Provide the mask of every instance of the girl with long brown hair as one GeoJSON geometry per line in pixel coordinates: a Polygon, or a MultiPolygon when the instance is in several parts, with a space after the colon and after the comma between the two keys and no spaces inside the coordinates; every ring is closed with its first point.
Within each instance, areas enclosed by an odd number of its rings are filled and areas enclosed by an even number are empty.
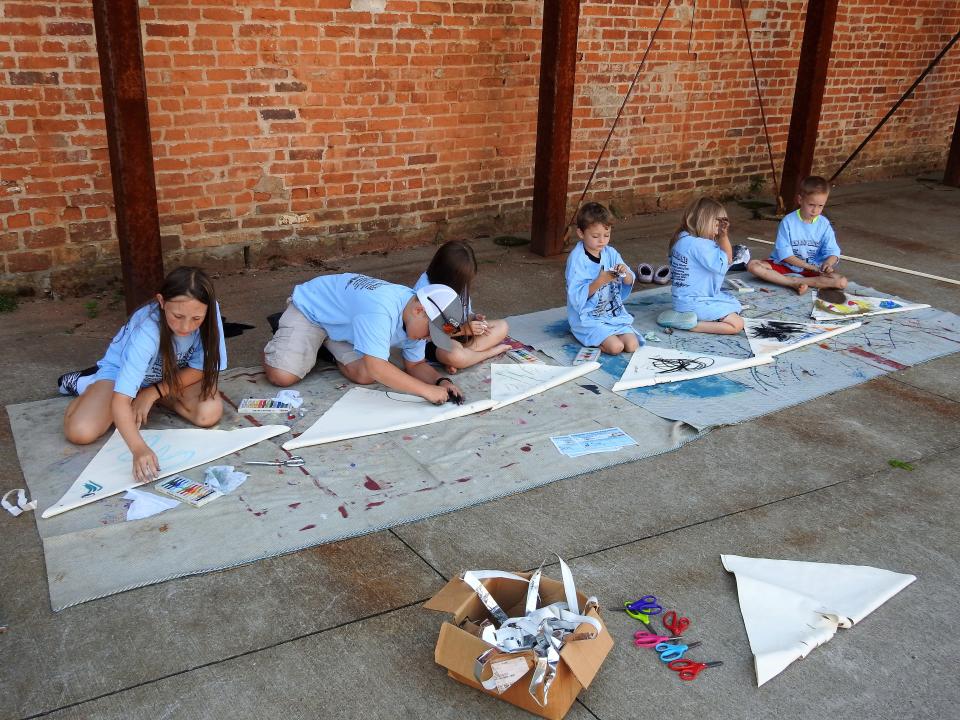
{"type": "Polygon", "coordinates": [[[114,424],[133,454],[133,475],[140,483],[155,479],[160,469],[156,454],[147,446],[139,432],[155,403],[159,403],[197,426],[208,427],[217,423],[222,415],[222,404],[217,387],[219,372],[227,367],[221,316],[212,282],[202,270],[192,267],[179,267],[168,274],[155,298],[135,311],[113,339],[104,357],[94,367],[61,375],[58,384],[61,394],[78,395],[67,407],[64,418],[64,432],[69,441],[79,444],[91,444],[114,424]]]}

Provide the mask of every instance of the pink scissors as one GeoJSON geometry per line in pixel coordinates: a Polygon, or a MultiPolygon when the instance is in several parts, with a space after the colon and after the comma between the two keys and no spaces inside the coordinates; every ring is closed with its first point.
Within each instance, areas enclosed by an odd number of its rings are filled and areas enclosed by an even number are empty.
{"type": "Polygon", "coordinates": [[[654,647],[660,643],[665,643],[669,641],[679,640],[679,637],[670,637],[662,636],[642,630],[635,632],[635,645],[638,647],[654,647]]]}

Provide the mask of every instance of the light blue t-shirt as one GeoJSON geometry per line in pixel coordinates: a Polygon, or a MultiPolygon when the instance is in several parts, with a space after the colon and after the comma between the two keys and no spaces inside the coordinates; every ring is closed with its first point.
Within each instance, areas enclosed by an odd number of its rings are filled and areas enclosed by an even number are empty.
{"type": "MultiPolygon", "coordinates": [[[[472,301],[470,297],[464,293],[460,295],[461,302],[464,308],[464,317],[470,318],[473,314],[472,305],[472,301]]],[[[424,272],[419,278],[413,288],[414,291],[417,291],[431,283],[426,272],[424,272]]]]}
{"type": "Polygon", "coordinates": [[[358,353],[389,361],[390,347],[401,347],[404,359],[410,362],[424,361],[425,340],[413,340],[408,337],[403,324],[403,309],[414,294],[410,288],[359,274],[349,273],[335,275],[321,276],[295,287],[292,296],[292,302],[310,321],[324,329],[332,340],[350,342],[358,353]]]}
{"type": "Polygon", "coordinates": [[[674,311],[683,312],[694,312],[700,321],[717,321],[731,313],[741,311],[741,305],[733,296],[721,289],[724,277],[729,267],[729,261],[725,252],[713,241],[683,231],[670,252],[670,262],[672,278],[672,298],[674,311]]]}
{"type": "Polygon", "coordinates": [[[573,334],[584,346],[598,346],[610,336],[634,332],[632,327],[633,317],[625,308],[623,303],[632,291],[632,287],[619,279],[610,281],[599,288],[592,296],[588,295],[590,285],[597,277],[600,270],[609,270],[624,261],[616,250],[608,245],[601,249],[599,261],[588,254],[582,242],[578,242],[568,257],[565,274],[567,298],[568,321],[573,334]]]}
{"type": "MultiPolygon", "coordinates": [[[[799,209],[785,216],[779,225],[775,244],[770,259],[782,265],[785,258],[795,256],[809,263],[819,266],[830,256],[840,256],[841,252],[832,227],[828,219],[821,214],[811,223],[807,223],[802,220],[799,209]]],[[[787,264],[796,273],[802,272],[802,268],[787,264]]]]}
{"type": "MultiPolygon", "coordinates": [[[[137,309],[125,325],[119,330],[108,347],[105,355],[98,363],[98,370],[94,377],[94,381],[109,379],[114,381],[114,391],[135,399],[139,389],[162,381],[162,358],[159,347],[161,314],[158,303],[154,302],[137,309]]],[[[189,367],[203,371],[204,352],[199,328],[187,336],[172,335],[178,369],[189,367]]],[[[227,356],[219,307],[216,303],[215,310],[219,335],[220,371],[227,368],[227,356]]]]}

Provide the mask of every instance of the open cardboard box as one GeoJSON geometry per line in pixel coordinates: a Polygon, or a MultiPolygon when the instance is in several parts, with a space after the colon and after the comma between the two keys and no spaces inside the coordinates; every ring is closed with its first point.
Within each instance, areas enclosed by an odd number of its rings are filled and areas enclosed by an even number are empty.
{"type": "MultiPolygon", "coordinates": [[[[595,608],[587,614],[600,620],[602,629],[596,638],[566,643],[561,651],[555,679],[549,691],[547,704],[541,707],[528,692],[532,669],[500,695],[494,690],[486,691],[474,678],[475,660],[492,646],[480,639],[480,622],[492,618],[474,591],[459,578],[454,578],[423,606],[427,609],[453,614],[452,620],[442,624],[435,651],[435,662],[448,670],[449,676],[480,691],[511,703],[541,717],[558,720],[564,717],[581,690],[590,684],[613,645],[613,641],[595,608]]],[[[500,578],[483,580],[484,586],[510,617],[523,615],[527,589],[527,584],[500,578]]],[[[562,582],[543,576],[540,583],[540,606],[566,600],[562,582]]],[[[586,597],[577,592],[581,609],[586,602],[586,597]]],[[[577,630],[583,632],[593,629],[584,623],[577,630]]],[[[528,579],[532,573],[516,573],[528,579]]]]}

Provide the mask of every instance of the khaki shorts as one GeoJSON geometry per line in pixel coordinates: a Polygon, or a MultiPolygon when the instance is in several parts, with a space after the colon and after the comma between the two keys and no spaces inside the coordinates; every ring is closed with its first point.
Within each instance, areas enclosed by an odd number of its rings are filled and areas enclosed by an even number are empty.
{"type": "Polygon", "coordinates": [[[265,364],[303,378],[316,365],[317,353],[323,344],[339,363],[346,365],[362,358],[362,354],[356,352],[351,344],[347,342],[331,340],[324,328],[312,322],[288,300],[288,306],[279,321],[278,330],[264,348],[265,364]]]}

